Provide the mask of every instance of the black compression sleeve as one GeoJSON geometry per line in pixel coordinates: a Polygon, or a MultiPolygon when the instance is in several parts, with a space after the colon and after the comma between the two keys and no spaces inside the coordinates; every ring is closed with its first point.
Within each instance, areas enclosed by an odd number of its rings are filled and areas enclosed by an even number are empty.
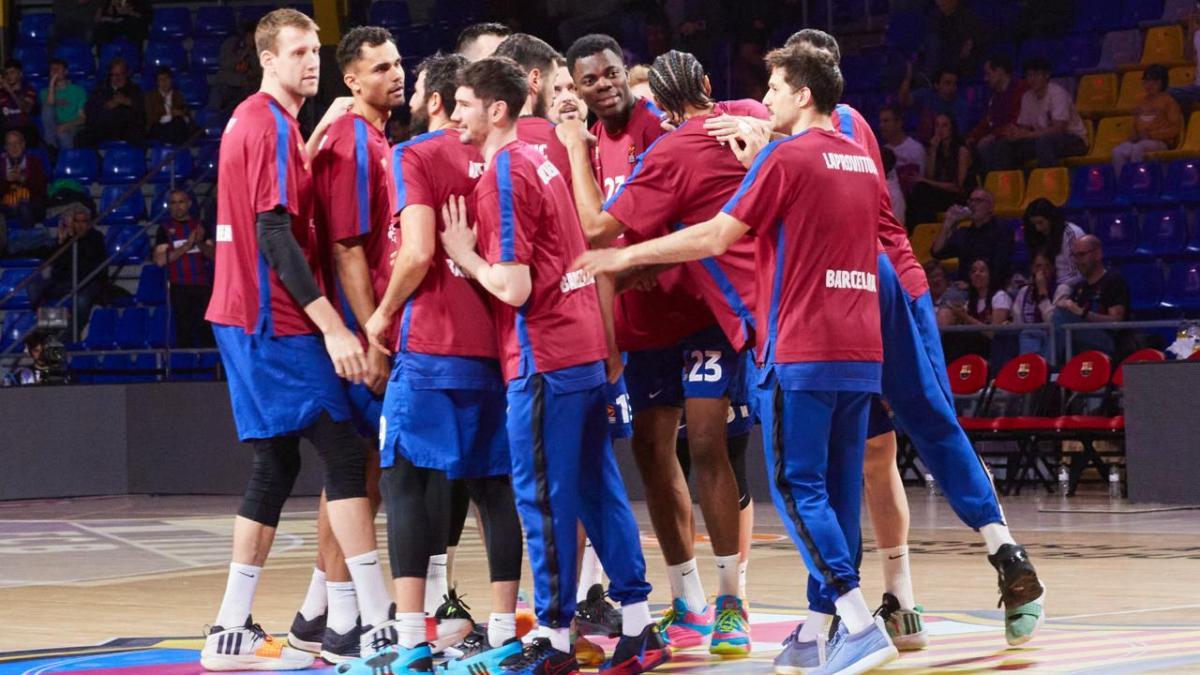
{"type": "Polygon", "coordinates": [[[291,231],[290,216],[285,210],[257,213],[256,228],[258,245],[268,264],[280,278],[284,286],[302,308],[321,297],[316,281],[300,247],[291,231]]]}

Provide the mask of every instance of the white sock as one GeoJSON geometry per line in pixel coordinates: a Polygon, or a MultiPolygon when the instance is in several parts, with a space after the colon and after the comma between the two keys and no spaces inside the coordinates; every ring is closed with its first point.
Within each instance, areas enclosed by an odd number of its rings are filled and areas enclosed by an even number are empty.
{"type": "Polygon", "coordinates": [[[446,574],[447,582],[452,585],[455,578],[454,569],[455,557],[457,546],[448,546],[446,552],[446,574]]]}
{"type": "Polygon", "coordinates": [[[636,637],[640,635],[646,626],[653,623],[647,600],[639,602],[621,605],[622,621],[622,631],[624,635],[629,636],[636,637]]]}
{"type": "Polygon", "coordinates": [[[747,582],[748,559],[739,562],[738,569],[738,597],[745,599],[748,597],[746,588],[747,582]]]}
{"type": "Polygon", "coordinates": [[[488,641],[494,647],[498,647],[508,640],[516,637],[516,613],[491,613],[487,628],[488,641]]]}
{"type": "Polygon", "coordinates": [[[1008,544],[1017,545],[1011,534],[1007,526],[1001,523],[992,523],[981,527],[980,532],[984,538],[989,555],[995,554],[1003,545],[1008,544]]]}
{"type": "Polygon", "coordinates": [[[586,539],[581,564],[580,575],[577,588],[577,602],[585,601],[590,588],[595,585],[603,583],[603,569],[590,539],[586,539]]]}
{"type": "Polygon", "coordinates": [[[353,582],[326,582],[328,597],[328,613],[326,625],[338,633],[345,635],[355,626],[358,619],[359,611],[356,590],[353,582]]]}
{"type": "Polygon", "coordinates": [[[447,554],[429,556],[425,585],[424,607],[426,615],[433,616],[442,602],[444,596],[448,594],[447,573],[447,554]]]}
{"type": "Polygon", "coordinates": [[[345,560],[356,590],[360,612],[364,626],[378,626],[389,620],[389,609],[392,602],[377,551],[373,550],[345,560]]]}
{"type": "Polygon", "coordinates": [[[810,610],[801,628],[798,638],[799,642],[813,642],[823,635],[827,637],[829,628],[834,616],[831,615],[810,610]]]}
{"type": "Polygon", "coordinates": [[[860,589],[856,588],[834,600],[838,615],[845,624],[850,634],[855,635],[870,627],[873,622],[871,612],[860,589]]]}
{"type": "Polygon", "coordinates": [[[718,590],[718,595],[738,595],[739,590],[739,554],[736,553],[728,556],[714,556],[714,561],[717,569],[719,585],[718,590]]]}
{"type": "Polygon", "coordinates": [[[695,558],[680,564],[667,566],[668,576],[673,598],[679,598],[683,599],[688,609],[698,613],[703,611],[707,604],[706,597],[699,576],[695,558]]]}
{"type": "Polygon", "coordinates": [[[908,545],[890,548],[880,549],[883,570],[884,590],[896,597],[902,609],[913,609],[915,605],[914,595],[911,578],[908,545]]]}
{"type": "Polygon", "coordinates": [[[567,653],[572,653],[572,642],[570,636],[570,628],[559,628],[555,629],[549,628],[543,628],[541,636],[549,639],[554,649],[567,653]]]}
{"type": "Polygon", "coordinates": [[[325,573],[319,569],[314,568],[309,587],[299,612],[305,619],[310,621],[325,613],[327,608],[325,573]]]}
{"type": "Polygon", "coordinates": [[[399,646],[410,649],[421,643],[426,641],[425,613],[420,612],[400,613],[396,614],[399,646]]]}
{"type": "Polygon", "coordinates": [[[227,629],[244,626],[250,615],[258,581],[262,571],[261,567],[236,563],[231,563],[225,593],[214,625],[227,629]]]}

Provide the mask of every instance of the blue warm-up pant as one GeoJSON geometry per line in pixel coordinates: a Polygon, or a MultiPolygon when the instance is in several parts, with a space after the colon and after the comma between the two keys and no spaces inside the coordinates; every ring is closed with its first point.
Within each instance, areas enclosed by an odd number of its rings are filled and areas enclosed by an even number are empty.
{"type": "Polygon", "coordinates": [[[546,373],[535,373],[512,380],[506,389],[509,407],[507,426],[517,508],[524,526],[534,581],[534,603],[540,625],[555,628],[567,628],[575,614],[577,574],[576,525],[581,521],[611,582],[609,595],[622,605],[646,600],[652,588],[645,580],[645,566],[637,526],[609,440],[605,372],[602,361],[546,373]]]}

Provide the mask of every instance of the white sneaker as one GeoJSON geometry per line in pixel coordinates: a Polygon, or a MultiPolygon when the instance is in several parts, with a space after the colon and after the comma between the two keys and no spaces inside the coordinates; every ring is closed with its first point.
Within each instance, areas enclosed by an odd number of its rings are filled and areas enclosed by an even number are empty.
{"type": "Polygon", "coordinates": [[[365,659],[394,645],[398,645],[398,622],[394,617],[394,610],[389,613],[389,620],[382,623],[377,627],[362,626],[359,641],[359,656],[365,659]]]}
{"type": "Polygon", "coordinates": [[[313,655],[287,646],[283,640],[276,639],[269,635],[249,617],[244,626],[228,629],[218,626],[211,627],[201,654],[201,665],[205,670],[214,671],[270,670],[299,670],[311,667],[314,661],[313,655]]]}

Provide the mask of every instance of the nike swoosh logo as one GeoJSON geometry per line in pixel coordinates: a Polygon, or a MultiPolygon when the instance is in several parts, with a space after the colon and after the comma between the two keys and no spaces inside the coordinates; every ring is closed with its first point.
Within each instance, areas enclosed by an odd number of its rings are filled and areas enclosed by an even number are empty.
{"type": "Polygon", "coordinates": [[[373,561],[369,562],[361,563],[365,566],[373,566],[378,564],[378,561],[373,561]]]}
{"type": "Polygon", "coordinates": [[[683,572],[684,573],[680,576],[686,576],[690,574],[696,570],[690,570],[683,572]]]}
{"type": "Polygon", "coordinates": [[[662,390],[658,390],[658,391],[652,393],[648,395],[648,398],[653,399],[657,398],[658,396],[662,394],[662,390]]]}
{"type": "Polygon", "coordinates": [[[889,560],[894,560],[902,558],[906,556],[908,554],[902,554],[894,556],[890,555],[888,557],[889,560]]]}
{"type": "Polygon", "coordinates": [[[249,578],[255,578],[256,575],[247,573],[243,571],[239,570],[238,573],[249,578]]]}

